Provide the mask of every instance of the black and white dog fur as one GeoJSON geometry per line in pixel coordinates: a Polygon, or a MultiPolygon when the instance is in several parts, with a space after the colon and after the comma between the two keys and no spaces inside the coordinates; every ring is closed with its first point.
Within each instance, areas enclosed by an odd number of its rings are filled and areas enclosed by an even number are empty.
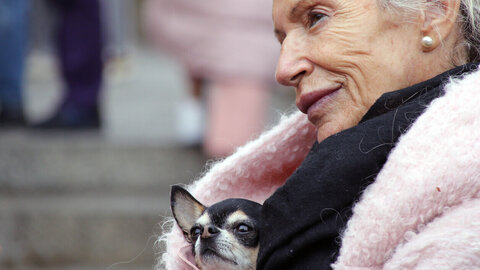
{"type": "Polygon", "coordinates": [[[190,193],[180,186],[176,185],[171,187],[171,207],[173,215],[177,223],[184,233],[186,240],[192,244],[192,249],[198,267],[203,270],[223,269],[228,270],[255,270],[259,243],[258,222],[260,217],[261,205],[255,202],[243,199],[229,199],[219,202],[208,207],[197,201],[190,193]]]}

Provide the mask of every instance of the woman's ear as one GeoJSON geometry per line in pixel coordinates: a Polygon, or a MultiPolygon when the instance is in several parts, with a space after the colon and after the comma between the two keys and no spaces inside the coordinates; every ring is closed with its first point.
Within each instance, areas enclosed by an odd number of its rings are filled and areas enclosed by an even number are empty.
{"type": "Polygon", "coordinates": [[[459,12],[461,0],[428,0],[428,5],[423,12],[422,17],[422,25],[421,29],[423,37],[427,36],[431,37],[433,41],[430,46],[424,46],[423,50],[427,52],[433,50],[446,41],[448,37],[452,32],[452,30],[456,24],[457,19],[459,12]]]}

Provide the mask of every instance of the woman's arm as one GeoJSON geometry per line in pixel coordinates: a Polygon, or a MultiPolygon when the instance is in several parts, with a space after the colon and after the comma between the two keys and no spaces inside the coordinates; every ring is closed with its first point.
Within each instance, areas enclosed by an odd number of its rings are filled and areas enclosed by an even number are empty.
{"type": "MultiPolygon", "coordinates": [[[[277,188],[284,183],[286,179],[304,159],[315,139],[315,129],[304,114],[297,112],[289,116],[284,117],[277,126],[266,132],[259,138],[238,149],[233,155],[213,165],[205,175],[189,186],[189,191],[199,200],[209,205],[227,198],[233,197],[250,199],[262,203],[277,188]]],[[[191,248],[185,248],[188,244],[184,239],[180,229],[174,225],[172,229],[165,229],[158,241],[159,245],[165,244],[167,250],[159,259],[156,269],[194,269],[189,264],[194,261],[191,252],[191,248]]],[[[168,224],[175,224],[173,218],[164,222],[168,224]]]]}
{"type": "Polygon", "coordinates": [[[405,234],[406,241],[397,248],[392,258],[385,264],[383,269],[454,269],[459,270],[476,269],[480,269],[480,197],[452,208],[426,226],[423,230],[417,233],[409,232],[405,234]]]}

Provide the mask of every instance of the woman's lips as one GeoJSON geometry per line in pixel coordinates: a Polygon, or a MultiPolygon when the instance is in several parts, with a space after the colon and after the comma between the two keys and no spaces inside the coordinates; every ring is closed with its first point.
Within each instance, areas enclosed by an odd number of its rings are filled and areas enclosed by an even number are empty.
{"type": "Polygon", "coordinates": [[[341,88],[341,86],[336,86],[338,87],[334,87],[326,89],[318,90],[304,94],[300,97],[296,104],[299,110],[306,114],[308,114],[310,108],[325,97],[341,88]]]}

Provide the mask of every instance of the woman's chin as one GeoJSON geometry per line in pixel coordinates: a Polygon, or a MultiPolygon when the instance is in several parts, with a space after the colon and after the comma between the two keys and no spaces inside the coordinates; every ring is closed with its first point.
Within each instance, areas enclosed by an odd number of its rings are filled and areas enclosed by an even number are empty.
{"type": "Polygon", "coordinates": [[[332,135],[333,135],[347,129],[356,125],[356,124],[352,123],[352,124],[341,123],[341,121],[328,121],[330,122],[325,122],[318,125],[316,125],[317,129],[317,140],[319,143],[321,142],[332,135]]]}
{"type": "Polygon", "coordinates": [[[341,129],[339,125],[332,124],[328,123],[326,123],[319,127],[317,127],[317,140],[319,143],[321,142],[330,136],[337,133],[341,131],[341,129]]]}
{"type": "Polygon", "coordinates": [[[319,143],[332,135],[355,126],[359,123],[361,118],[349,118],[344,115],[340,115],[328,115],[330,117],[318,118],[316,122],[311,121],[317,129],[317,140],[319,143]]]}

